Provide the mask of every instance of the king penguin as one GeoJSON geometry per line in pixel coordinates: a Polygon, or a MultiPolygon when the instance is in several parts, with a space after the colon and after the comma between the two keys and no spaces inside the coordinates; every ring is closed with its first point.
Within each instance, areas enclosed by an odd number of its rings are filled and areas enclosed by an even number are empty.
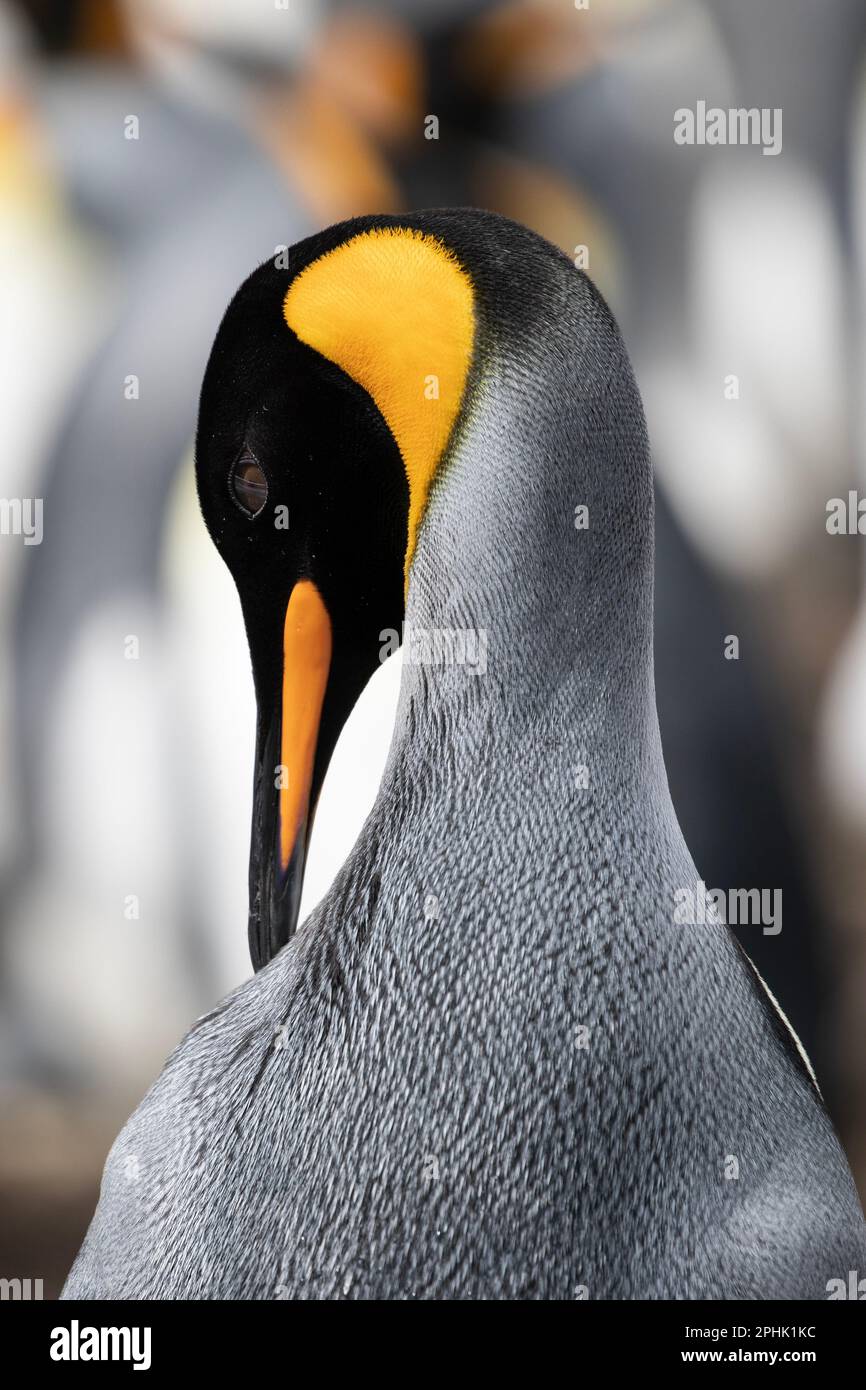
{"type": "Polygon", "coordinates": [[[197,486],[206,523],[237,584],[249,641],[258,709],[250,878],[250,944],[256,974],[193,1027],[115,1143],[106,1164],[98,1207],[63,1294],[68,1298],[818,1299],[866,1261],[866,1233],[852,1178],[802,1048],[726,925],[711,911],[684,922],[678,907],[700,882],[670,801],[657,724],[652,664],[653,478],[641,400],[615,322],[589,279],[536,234],[488,212],[459,210],[353,220],[312,237],[254,271],[231,302],[217,334],[202,388],[196,450],[197,486]],[[403,635],[404,667],[395,731],[379,793],[355,847],[323,901],[295,931],[303,866],[318,793],[338,734],[364,684],[403,635]]]}

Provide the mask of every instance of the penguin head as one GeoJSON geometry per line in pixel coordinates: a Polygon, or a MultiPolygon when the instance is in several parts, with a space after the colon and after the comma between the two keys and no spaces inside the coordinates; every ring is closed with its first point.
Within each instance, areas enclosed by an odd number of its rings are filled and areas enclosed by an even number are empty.
{"type": "MultiPolygon", "coordinates": [[[[201,394],[196,450],[198,492],[207,525],[238,586],[251,652],[258,708],[250,883],[250,943],[255,967],[265,964],[294,932],[313,812],[336,739],[358,696],[409,612],[410,625],[449,631],[471,620],[480,632],[495,627],[495,665],[483,687],[507,693],[492,727],[533,713],[577,678],[591,700],[604,688],[651,690],[652,485],[642,410],[619,333],[599,294],[563,254],[518,224],[471,209],[364,219],[335,226],[258,267],[236,294],[216,335],[201,394]],[[589,529],[575,530],[575,508],[593,519],[589,529]]],[[[468,693],[461,671],[438,672],[435,698],[468,693]]]]}
{"type": "Polygon", "coordinates": [[[209,530],[238,587],[251,653],[258,710],[250,886],[250,944],[254,966],[261,967],[288,939],[296,925],[306,852],[316,801],[341,727],[382,656],[384,632],[401,631],[408,577],[430,487],[457,422],[471,363],[475,325],[470,278],[439,239],[387,219],[369,220],[331,229],[261,266],[242,286],[227,310],[215,340],[202,387],[196,445],[196,469],[200,503],[209,530]]]}

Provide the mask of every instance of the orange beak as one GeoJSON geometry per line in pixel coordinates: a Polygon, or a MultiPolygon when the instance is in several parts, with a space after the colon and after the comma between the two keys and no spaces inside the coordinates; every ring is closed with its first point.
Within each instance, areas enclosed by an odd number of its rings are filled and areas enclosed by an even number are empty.
{"type": "Polygon", "coordinates": [[[311,786],[322,709],[332,657],[332,632],[330,618],[318,590],[312,582],[305,579],[296,583],[289,598],[284,621],[280,757],[278,773],[279,803],[279,853],[281,870],[286,872],[309,820],[311,786]]]}

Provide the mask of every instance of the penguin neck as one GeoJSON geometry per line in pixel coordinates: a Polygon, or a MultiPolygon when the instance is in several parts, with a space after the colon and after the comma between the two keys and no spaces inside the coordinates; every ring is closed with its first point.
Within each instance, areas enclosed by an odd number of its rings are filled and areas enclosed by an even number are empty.
{"type": "Polygon", "coordinates": [[[493,352],[458,436],[432,490],[411,573],[406,616],[400,738],[440,743],[443,721],[483,758],[498,744],[506,758],[517,749],[546,749],[548,761],[560,759],[569,777],[584,758],[621,783],[652,776],[662,764],[655,703],[652,642],[653,502],[652,479],[643,414],[631,371],[615,330],[608,329],[601,351],[588,361],[544,342],[524,343],[521,354],[493,352]]]}

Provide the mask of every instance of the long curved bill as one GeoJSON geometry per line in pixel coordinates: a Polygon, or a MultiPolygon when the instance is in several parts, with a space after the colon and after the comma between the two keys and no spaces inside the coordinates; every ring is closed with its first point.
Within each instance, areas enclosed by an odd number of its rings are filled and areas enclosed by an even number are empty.
{"type": "Polygon", "coordinates": [[[310,580],[301,580],[293,588],[286,610],[283,641],[283,673],[281,719],[281,770],[283,774],[279,795],[279,849],[281,870],[287,873],[297,844],[305,828],[309,813],[310,795],[321,714],[332,656],[332,635],[329,615],[315,585],[310,580]]]}
{"type": "Polygon", "coordinates": [[[301,895],[308,837],[313,809],[313,783],[322,712],[332,659],[333,637],[330,617],[317,587],[308,579],[297,581],[287,603],[284,622],[279,720],[259,721],[259,749],[250,866],[250,949],[255,969],[263,967],[290,938],[296,926],[301,895]]]}

